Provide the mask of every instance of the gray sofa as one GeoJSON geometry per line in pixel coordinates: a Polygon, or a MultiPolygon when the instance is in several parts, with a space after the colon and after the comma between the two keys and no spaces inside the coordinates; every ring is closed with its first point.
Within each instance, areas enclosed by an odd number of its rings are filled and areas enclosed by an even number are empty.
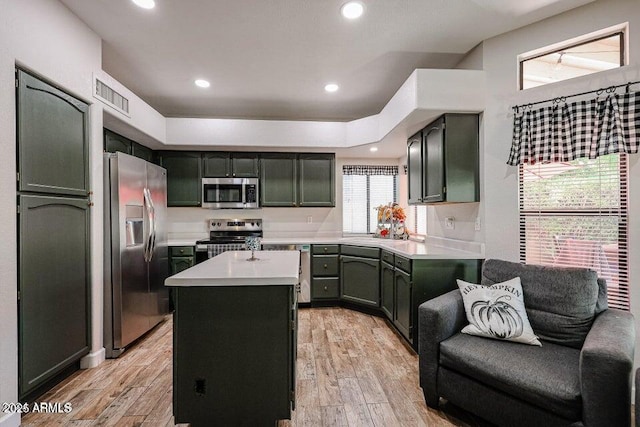
{"type": "Polygon", "coordinates": [[[517,277],[521,278],[527,315],[534,331],[541,339],[542,347],[478,337],[459,333],[467,322],[460,292],[456,290],[424,303],[419,308],[419,359],[420,383],[428,406],[437,409],[440,397],[495,424],[509,426],[553,426],[557,425],[588,426],[629,426],[631,421],[631,379],[635,342],[634,317],[628,312],[607,308],[605,282],[597,278],[596,273],[587,269],[546,267],[521,264],[498,260],[486,260],[483,266],[481,284],[490,285],[517,277]]]}

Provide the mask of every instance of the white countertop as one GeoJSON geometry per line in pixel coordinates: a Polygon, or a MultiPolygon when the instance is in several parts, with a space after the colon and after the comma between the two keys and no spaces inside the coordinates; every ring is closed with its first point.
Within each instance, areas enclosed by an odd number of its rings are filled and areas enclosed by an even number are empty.
{"type": "MultiPolygon", "coordinates": [[[[346,244],[362,246],[377,247],[411,259],[484,259],[484,247],[482,243],[431,237],[425,242],[419,242],[411,240],[402,240],[384,239],[369,237],[341,237],[337,236],[313,237],[292,237],[266,237],[262,239],[262,245],[275,244],[346,244]]],[[[197,239],[169,239],[168,246],[194,246],[197,239]]]]}
{"type": "Polygon", "coordinates": [[[166,279],[165,286],[251,286],[278,285],[296,285],[299,280],[299,261],[300,253],[296,251],[256,251],[255,255],[258,260],[254,261],[246,261],[251,255],[251,251],[228,251],[185,270],[166,279]]]}

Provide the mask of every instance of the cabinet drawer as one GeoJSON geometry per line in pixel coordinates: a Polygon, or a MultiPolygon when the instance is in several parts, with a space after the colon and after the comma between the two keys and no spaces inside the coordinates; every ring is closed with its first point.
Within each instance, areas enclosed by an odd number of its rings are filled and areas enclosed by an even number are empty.
{"type": "Polygon", "coordinates": [[[176,246],[170,248],[170,255],[173,256],[193,256],[194,254],[194,247],[192,246],[176,246]]]}
{"type": "Polygon", "coordinates": [[[406,272],[407,273],[411,274],[411,260],[407,258],[397,255],[395,255],[395,259],[394,266],[406,272]]]}
{"type": "Polygon", "coordinates": [[[311,299],[338,299],[340,294],[339,287],[339,278],[313,278],[311,288],[311,299]]]}
{"type": "Polygon", "coordinates": [[[329,256],[314,256],[312,259],[312,274],[314,277],[331,276],[338,276],[339,266],[338,259],[338,255],[333,255],[329,256]]]}
{"type": "Polygon", "coordinates": [[[341,255],[349,255],[361,257],[374,258],[378,259],[380,249],[367,247],[356,246],[342,245],[341,250],[341,255]]]}
{"type": "Polygon", "coordinates": [[[393,253],[383,250],[381,252],[381,260],[391,265],[394,265],[394,261],[395,256],[393,253]]]}
{"type": "Polygon", "coordinates": [[[318,255],[327,254],[338,254],[339,252],[339,245],[313,245],[312,248],[312,254],[320,254],[318,255]]]}

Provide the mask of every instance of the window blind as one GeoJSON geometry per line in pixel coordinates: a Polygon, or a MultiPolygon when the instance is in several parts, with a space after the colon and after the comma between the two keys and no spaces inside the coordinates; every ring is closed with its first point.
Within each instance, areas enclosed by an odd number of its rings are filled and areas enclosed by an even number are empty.
{"type": "Polygon", "coordinates": [[[409,230],[413,233],[419,235],[426,236],[427,232],[427,206],[423,205],[410,205],[408,209],[407,221],[406,224],[409,230]]]}
{"type": "Polygon", "coordinates": [[[626,154],[610,154],[593,159],[582,158],[573,161],[530,165],[521,165],[519,169],[520,255],[521,261],[532,264],[572,267],[586,267],[598,271],[598,276],[607,280],[609,306],[629,311],[629,279],[628,246],[627,159],[626,154]]]}
{"type": "Polygon", "coordinates": [[[377,226],[377,211],[374,209],[379,205],[397,201],[397,193],[396,174],[382,175],[368,175],[348,174],[343,176],[343,233],[374,233],[377,226]]]}

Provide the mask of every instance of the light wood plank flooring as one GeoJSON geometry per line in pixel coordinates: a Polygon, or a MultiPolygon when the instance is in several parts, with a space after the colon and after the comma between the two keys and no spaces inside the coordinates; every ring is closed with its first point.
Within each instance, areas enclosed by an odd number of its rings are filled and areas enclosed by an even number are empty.
{"type": "MultiPolygon", "coordinates": [[[[456,426],[479,425],[477,419],[448,404],[439,412],[426,407],[418,381],[418,356],[409,350],[384,319],[341,308],[312,308],[299,311],[296,409],[289,420],[278,422],[280,427],[299,426],[456,426]]],[[[76,372],[37,401],[72,403],[73,410],[68,414],[30,414],[22,418],[24,426],[173,426],[172,404],[172,322],[170,317],[157,327],[146,337],[116,360],[108,360],[97,368],[76,372]]]]}

